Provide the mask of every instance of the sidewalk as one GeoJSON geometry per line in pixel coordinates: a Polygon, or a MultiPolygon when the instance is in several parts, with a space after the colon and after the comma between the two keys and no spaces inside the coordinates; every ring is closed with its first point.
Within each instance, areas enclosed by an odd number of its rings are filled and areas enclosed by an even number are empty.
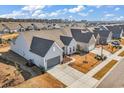
{"type": "MultiPolygon", "coordinates": [[[[121,57],[119,57],[118,54],[120,54],[123,50],[124,52],[124,46],[123,48],[116,52],[116,53],[109,55],[109,57],[104,61],[93,69],[86,74],[83,73],[67,65],[71,62],[75,61],[74,57],[70,62],[60,65],[58,65],[51,69],[47,71],[49,73],[55,77],[57,79],[63,83],[69,87],[67,88],[89,88],[96,87],[96,85],[100,83],[103,79],[103,78],[100,80],[96,80],[95,78],[91,77],[95,74],[108,63],[112,60],[114,59],[119,61],[123,58],[121,57]]],[[[104,77],[104,79],[106,75],[107,76],[111,71],[107,73],[104,77]]]]}
{"type": "Polygon", "coordinates": [[[112,60],[114,59],[119,61],[120,60],[123,58],[118,56],[123,50],[124,52],[124,47],[121,48],[123,49],[121,49],[115,53],[110,56],[108,57],[110,58],[108,58],[97,66],[93,69],[87,73],[87,75],[92,76],[96,73],[107,64],[112,60]]]}

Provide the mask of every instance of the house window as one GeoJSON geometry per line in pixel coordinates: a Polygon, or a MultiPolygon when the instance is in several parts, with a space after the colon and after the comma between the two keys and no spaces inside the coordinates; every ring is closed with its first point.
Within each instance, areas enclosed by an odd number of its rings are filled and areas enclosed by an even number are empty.
{"type": "Polygon", "coordinates": [[[73,47],[73,51],[75,51],[75,47],[73,47]]]}
{"type": "Polygon", "coordinates": [[[65,50],[65,47],[62,47],[63,50],[65,50]]]}
{"type": "Polygon", "coordinates": [[[71,48],[69,48],[70,50],[70,54],[71,52],[71,48]]]}

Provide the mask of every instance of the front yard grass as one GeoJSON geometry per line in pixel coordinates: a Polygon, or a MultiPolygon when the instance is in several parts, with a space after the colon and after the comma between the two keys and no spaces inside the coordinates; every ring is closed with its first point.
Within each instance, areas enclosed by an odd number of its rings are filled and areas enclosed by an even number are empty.
{"type": "Polygon", "coordinates": [[[122,51],[118,56],[124,57],[124,51],[122,51]]]}
{"type": "Polygon", "coordinates": [[[100,80],[112,67],[118,62],[115,60],[110,61],[107,65],[106,65],[99,71],[93,76],[94,78],[100,80]]]}
{"type": "Polygon", "coordinates": [[[96,55],[93,53],[89,53],[82,56],[80,55],[75,55],[71,57],[75,58],[75,62],[69,64],[69,66],[70,66],[75,69],[81,72],[86,74],[86,73],[92,69],[99,64],[100,64],[100,61],[96,60],[95,57],[96,55]]]}

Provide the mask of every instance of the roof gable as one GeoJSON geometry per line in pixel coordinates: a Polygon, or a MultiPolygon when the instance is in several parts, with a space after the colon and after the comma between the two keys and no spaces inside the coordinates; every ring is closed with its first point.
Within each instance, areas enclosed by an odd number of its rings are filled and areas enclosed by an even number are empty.
{"type": "Polygon", "coordinates": [[[37,37],[33,37],[32,42],[30,47],[30,51],[42,57],[44,57],[54,42],[54,41],[41,38],[37,37]]]}
{"type": "Polygon", "coordinates": [[[78,32],[77,29],[73,30],[75,29],[71,29],[72,36],[73,36],[76,41],[80,42],[89,43],[90,39],[91,39],[93,34],[91,32],[87,32],[83,33],[82,34],[81,29],[78,29],[78,32]]]}
{"type": "Polygon", "coordinates": [[[107,37],[109,36],[110,32],[110,31],[104,29],[96,28],[95,28],[94,32],[94,36],[97,37],[98,33],[100,37],[108,38],[107,37]]]}
{"type": "Polygon", "coordinates": [[[60,36],[60,40],[64,43],[63,44],[68,46],[73,38],[72,37],[64,36],[60,36]]]}
{"type": "Polygon", "coordinates": [[[113,25],[115,26],[106,26],[108,29],[110,31],[114,34],[120,34],[122,32],[122,28],[118,25],[113,25]]]}

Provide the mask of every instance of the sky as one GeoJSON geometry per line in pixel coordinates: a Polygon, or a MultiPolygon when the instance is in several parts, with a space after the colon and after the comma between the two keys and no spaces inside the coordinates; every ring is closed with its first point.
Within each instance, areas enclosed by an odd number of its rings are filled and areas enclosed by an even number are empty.
{"type": "Polygon", "coordinates": [[[110,5],[101,6],[99,5],[67,5],[37,5],[39,6],[33,5],[0,5],[0,18],[7,18],[24,19],[28,18],[45,19],[62,19],[77,20],[81,20],[98,21],[110,21],[114,20],[115,21],[124,20],[124,10],[123,12],[124,6],[122,5],[123,6],[112,5],[114,6],[110,5]]]}

